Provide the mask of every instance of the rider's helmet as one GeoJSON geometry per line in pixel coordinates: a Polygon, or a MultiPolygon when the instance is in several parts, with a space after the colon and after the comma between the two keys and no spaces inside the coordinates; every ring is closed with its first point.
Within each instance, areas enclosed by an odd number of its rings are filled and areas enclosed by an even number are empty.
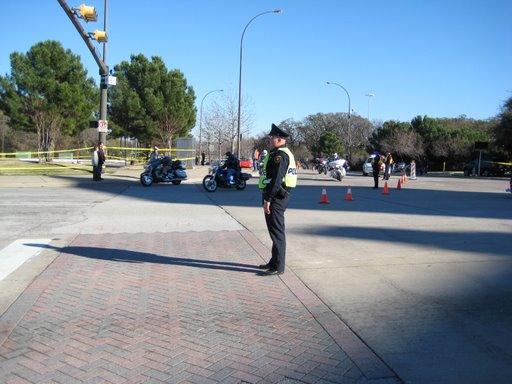
{"type": "Polygon", "coordinates": [[[229,157],[233,154],[229,151],[225,153],[226,158],[227,157],[229,157]]]}

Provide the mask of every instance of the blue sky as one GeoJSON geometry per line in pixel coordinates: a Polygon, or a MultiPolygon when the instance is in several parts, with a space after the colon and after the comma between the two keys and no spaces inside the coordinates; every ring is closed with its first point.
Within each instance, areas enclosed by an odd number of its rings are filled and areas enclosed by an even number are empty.
{"type": "MultiPolygon", "coordinates": [[[[508,0],[355,0],[351,1],[335,0],[149,0],[144,2],[129,0],[109,0],[107,62],[111,68],[134,53],[162,57],[169,69],[179,68],[196,91],[198,112],[203,95],[219,88],[237,100],[240,40],[243,29],[252,17],[267,10],[283,9],[283,13],[262,15],[250,24],[244,38],[242,91],[254,120],[252,136],[268,131],[271,124],[290,118],[301,120],[310,114],[348,111],[348,97],[340,87],[326,85],[326,81],[339,83],[349,91],[353,113],[379,121],[393,120],[408,121],[419,114],[437,117],[457,117],[461,115],[477,119],[496,117],[505,100],[512,95],[512,2],[508,0]]],[[[80,56],[90,75],[99,81],[97,65],[57,0],[19,0],[2,2],[3,32],[0,42],[0,74],[10,73],[9,55],[14,51],[27,52],[34,43],[50,39],[57,40],[80,56]]],[[[87,31],[103,28],[104,0],[91,0],[84,3],[97,7],[98,23],[84,24],[87,31]]],[[[204,108],[223,95],[214,92],[205,99],[204,108]]],[[[69,6],[79,6],[81,1],[66,0],[69,6]]]]}

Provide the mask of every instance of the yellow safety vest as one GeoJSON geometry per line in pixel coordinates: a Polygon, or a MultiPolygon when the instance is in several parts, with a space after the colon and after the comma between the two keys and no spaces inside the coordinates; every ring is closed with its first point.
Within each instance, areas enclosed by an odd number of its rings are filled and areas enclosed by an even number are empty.
{"type": "MultiPolygon", "coordinates": [[[[288,155],[289,159],[289,163],[288,168],[283,180],[286,187],[291,188],[296,187],[297,183],[297,176],[296,163],[293,155],[291,151],[286,147],[277,149],[284,152],[288,155]]],[[[271,181],[271,179],[267,179],[266,174],[266,168],[268,160],[270,156],[269,152],[265,157],[263,161],[263,167],[262,172],[259,179],[259,188],[264,189],[271,181]]]]}

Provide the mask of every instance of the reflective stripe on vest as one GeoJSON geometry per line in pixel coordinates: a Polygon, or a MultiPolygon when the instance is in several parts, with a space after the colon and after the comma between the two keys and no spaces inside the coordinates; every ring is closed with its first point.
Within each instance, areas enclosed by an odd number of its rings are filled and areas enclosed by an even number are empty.
{"type": "MultiPolygon", "coordinates": [[[[283,180],[286,187],[291,188],[296,187],[297,181],[297,176],[296,163],[293,155],[291,151],[286,147],[277,149],[284,152],[288,155],[289,159],[289,163],[288,168],[283,180]]],[[[265,156],[263,162],[263,166],[262,173],[259,179],[259,188],[264,189],[271,181],[271,179],[267,179],[266,174],[266,168],[268,160],[270,156],[270,153],[265,156]]]]}

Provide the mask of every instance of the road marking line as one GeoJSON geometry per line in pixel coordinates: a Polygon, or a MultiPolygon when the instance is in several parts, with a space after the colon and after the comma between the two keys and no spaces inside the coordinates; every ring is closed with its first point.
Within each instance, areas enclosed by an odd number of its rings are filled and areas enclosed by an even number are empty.
{"type": "Polygon", "coordinates": [[[2,280],[31,258],[39,254],[51,241],[51,239],[18,239],[7,246],[0,251],[0,280],[2,280]]]}

